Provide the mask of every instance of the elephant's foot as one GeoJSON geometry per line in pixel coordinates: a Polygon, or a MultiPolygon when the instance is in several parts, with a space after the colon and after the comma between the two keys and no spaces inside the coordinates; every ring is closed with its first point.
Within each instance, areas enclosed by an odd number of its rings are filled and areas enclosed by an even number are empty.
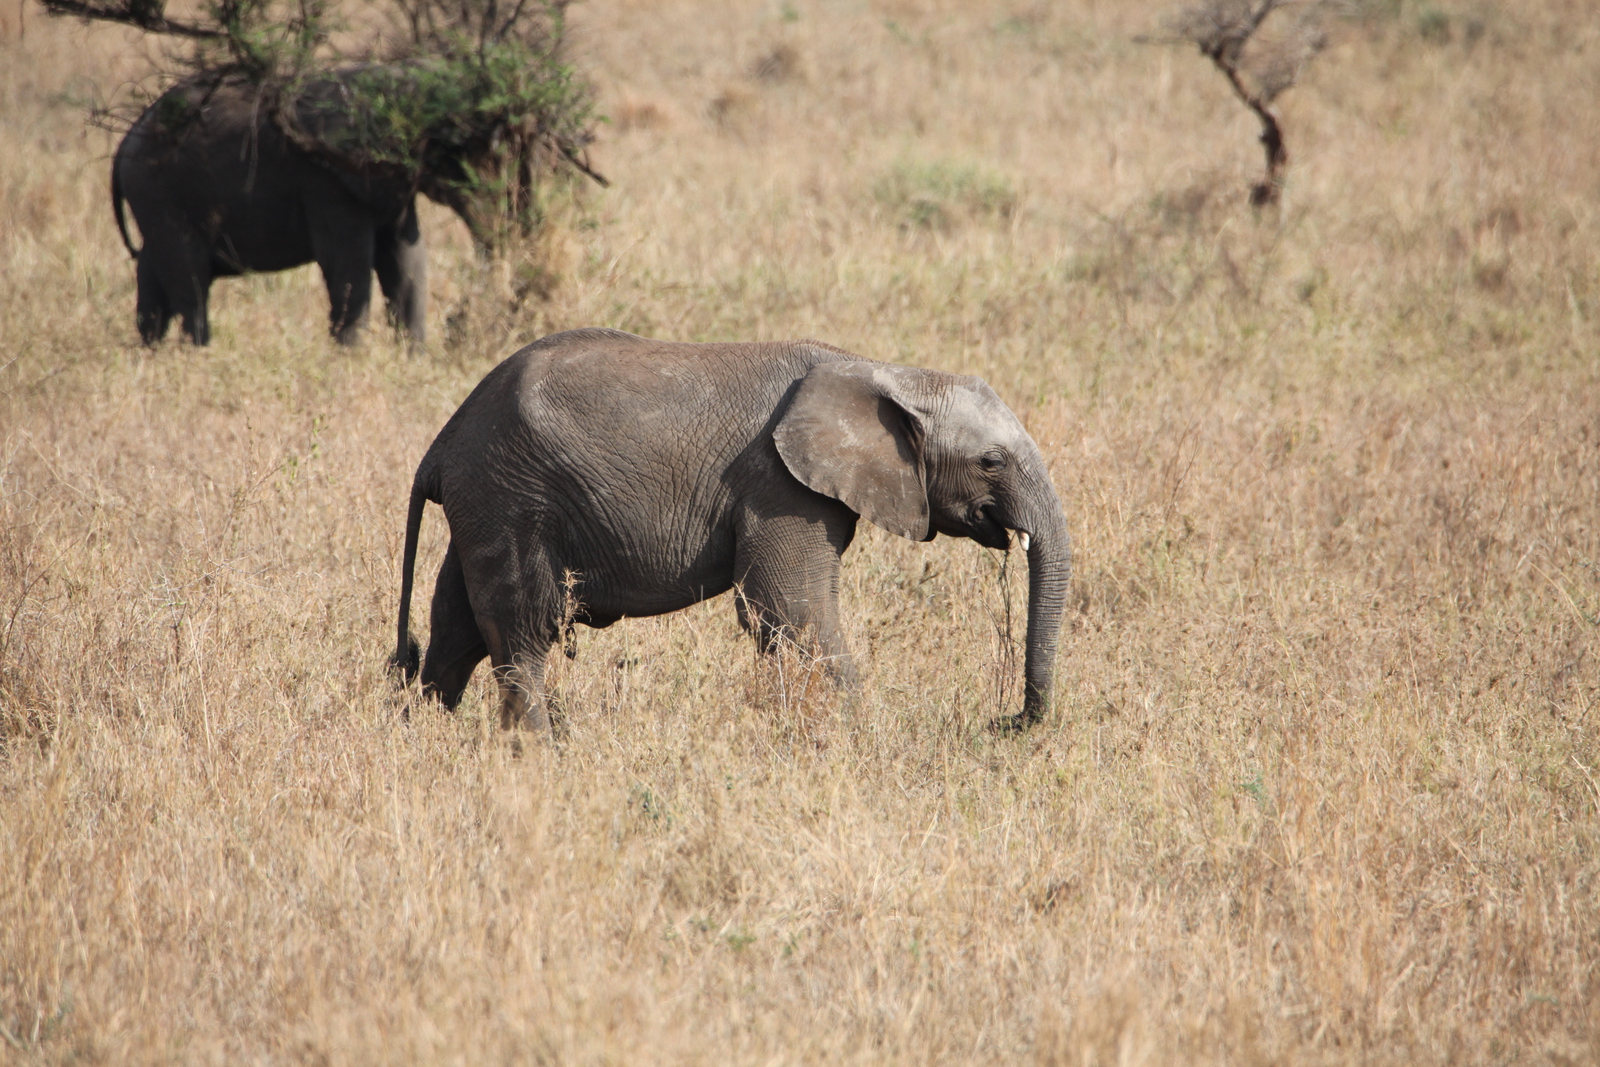
{"type": "Polygon", "coordinates": [[[544,696],[542,682],[543,662],[534,667],[520,664],[499,668],[497,672],[501,698],[500,723],[502,730],[518,729],[523,732],[548,736],[552,734],[551,715],[544,696]]]}
{"type": "Polygon", "coordinates": [[[1003,736],[1011,736],[1025,732],[1042,720],[1042,713],[1035,710],[1025,710],[1012,715],[997,717],[987,725],[990,732],[1003,736]]]}
{"type": "Polygon", "coordinates": [[[541,742],[559,743],[567,738],[568,732],[566,716],[560,707],[548,708],[543,700],[531,703],[520,712],[520,717],[507,721],[506,708],[502,707],[501,736],[512,758],[521,759],[541,747],[541,742]]]}
{"type": "Polygon", "coordinates": [[[502,730],[509,731],[515,729],[522,732],[547,735],[552,734],[552,723],[550,713],[543,700],[530,700],[520,694],[513,696],[507,694],[502,697],[500,724],[502,730]]]}

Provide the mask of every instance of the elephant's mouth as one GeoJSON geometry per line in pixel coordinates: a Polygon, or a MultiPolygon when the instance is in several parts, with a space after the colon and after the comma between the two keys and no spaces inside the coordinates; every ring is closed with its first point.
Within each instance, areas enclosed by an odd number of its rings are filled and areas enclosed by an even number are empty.
{"type": "Polygon", "coordinates": [[[1008,552],[1014,545],[1027,552],[1031,542],[1031,532],[1011,524],[997,505],[988,503],[970,505],[965,512],[942,519],[935,517],[931,532],[970,539],[985,547],[1008,552]]]}
{"type": "Polygon", "coordinates": [[[1028,530],[1007,523],[990,509],[985,508],[985,517],[989,522],[1000,527],[1001,548],[1008,551],[1014,546],[1019,548],[1024,552],[1029,552],[1031,545],[1031,536],[1028,530]]]}
{"type": "Polygon", "coordinates": [[[984,505],[974,510],[970,518],[969,537],[984,547],[1005,551],[1011,548],[1011,539],[1008,526],[1003,517],[993,505],[984,505]]]}

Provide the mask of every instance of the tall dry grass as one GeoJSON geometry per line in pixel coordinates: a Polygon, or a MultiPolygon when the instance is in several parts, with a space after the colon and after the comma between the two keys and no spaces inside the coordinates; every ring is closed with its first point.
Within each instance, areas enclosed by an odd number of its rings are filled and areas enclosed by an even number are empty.
{"type": "MultiPolygon", "coordinates": [[[[218,283],[212,348],[134,345],[132,275],[107,210],[108,135],[84,128],[81,109],[147,70],[136,40],[8,11],[0,25],[0,940],[0,1059],[18,1063],[317,1062],[1593,1062],[1598,1054],[1600,427],[1597,29],[1577,2],[1381,4],[1347,25],[1283,105],[1294,169],[1282,213],[1257,219],[1242,204],[1259,162],[1252,122],[1197,55],[1133,44],[1158,15],[1135,4],[588,2],[573,11],[613,122],[595,156],[615,188],[558,197],[552,230],[502,264],[477,267],[457,223],[431,212],[434,346],[414,357],[381,331],[355,352],[328,344],[320,282],[311,270],[218,283]],[[1021,414],[1054,464],[1080,560],[1052,719],[1015,741],[981,728],[1016,689],[998,557],[962,541],[911,546],[865,527],[845,563],[846,615],[869,681],[859,707],[837,708],[802,658],[759,662],[725,602],[580,635],[578,659],[552,668],[567,737],[514,757],[491,723],[489,682],[479,677],[460,715],[427,710],[402,723],[386,675],[406,485],[427,440],[483,372],[527,338],[590,323],[689,340],[818,336],[868,355],[984,374],[1021,414]]],[[[426,521],[425,575],[444,547],[437,511],[426,521]]],[[[1003,575],[1021,612],[1021,566],[1003,575]]]]}

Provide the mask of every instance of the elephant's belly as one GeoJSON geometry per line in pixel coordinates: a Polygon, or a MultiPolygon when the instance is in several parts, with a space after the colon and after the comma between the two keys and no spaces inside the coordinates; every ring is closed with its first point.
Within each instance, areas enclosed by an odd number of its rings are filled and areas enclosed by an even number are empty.
{"type": "Polygon", "coordinates": [[[291,269],[310,262],[314,259],[309,235],[300,227],[282,225],[274,232],[263,232],[259,227],[230,227],[215,238],[212,245],[213,276],[230,276],[253,272],[273,272],[291,269]]]}
{"type": "Polygon", "coordinates": [[[730,579],[692,583],[687,580],[671,583],[638,582],[619,587],[609,582],[583,581],[577,591],[577,598],[583,607],[578,619],[595,628],[603,628],[625,617],[650,617],[678,611],[727,591],[733,585],[730,579]]]}
{"type": "Polygon", "coordinates": [[[715,536],[686,548],[675,537],[652,543],[650,538],[634,538],[608,552],[572,545],[562,555],[568,561],[560,570],[580,576],[575,591],[587,614],[590,625],[603,626],[625,617],[649,617],[681,610],[727,591],[733,584],[734,551],[731,537],[715,536]]]}
{"type": "Polygon", "coordinates": [[[598,496],[565,509],[566,520],[548,558],[559,584],[567,574],[579,576],[576,592],[592,626],[608,625],[620,618],[657,616],[680,610],[728,591],[734,582],[735,540],[717,502],[690,500],[629,509],[614,496],[607,500],[598,496]],[[574,521],[573,516],[586,516],[598,521],[574,521]]]}

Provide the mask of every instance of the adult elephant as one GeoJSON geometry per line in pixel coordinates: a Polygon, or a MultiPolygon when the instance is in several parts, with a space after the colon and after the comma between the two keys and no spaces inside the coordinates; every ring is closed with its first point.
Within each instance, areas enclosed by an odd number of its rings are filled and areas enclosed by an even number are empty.
{"type": "Polygon", "coordinates": [[[820,342],[701,344],[661,342],[611,330],[580,330],[550,336],[515,353],[487,375],[443,428],[421,461],[414,480],[406,528],[396,663],[408,684],[417,671],[419,650],[408,629],[419,526],[428,500],[442,504],[452,537],[434,588],[423,688],[454,708],[478,662],[490,657],[500,685],[502,727],[548,728],[541,683],[547,654],[560,635],[569,581],[577,620],[601,628],[623,617],[666,614],[738,586],[740,622],[769,650],[784,632],[807,632],[843,683],[856,676],[838,619],[840,557],[852,540],[858,516],[913,541],[958,535],[999,550],[1017,544],[1028,552],[1029,596],[1023,708],[1000,726],[1018,728],[1037,722],[1047,710],[1071,556],[1065,520],[1040,451],[1011,411],[981,379],[866,360],[820,342]]]}
{"type": "Polygon", "coordinates": [[[184,82],[166,92],[137,119],[116,150],[112,172],[112,200],[122,240],[137,261],[137,325],[143,343],[152,344],[165,336],[172,317],[181,315],[183,331],[197,344],[209,344],[208,297],[213,279],[318,262],[330,297],[332,334],[340,343],[354,343],[368,320],[374,270],[394,320],[420,341],[425,335],[426,258],[415,207],[418,191],[455,209],[476,237],[483,232],[462,189],[472,160],[436,153],[417,175],[395,166],[355,165],[317,147],[334,141],[350,126],[346,81],[336,76],[313,82],[296,97],[288,120],[255,83],[235,77],[184,82]],[[126,199],[143,235],[143,249],[133,247],[122,208],[126,199]]]}

